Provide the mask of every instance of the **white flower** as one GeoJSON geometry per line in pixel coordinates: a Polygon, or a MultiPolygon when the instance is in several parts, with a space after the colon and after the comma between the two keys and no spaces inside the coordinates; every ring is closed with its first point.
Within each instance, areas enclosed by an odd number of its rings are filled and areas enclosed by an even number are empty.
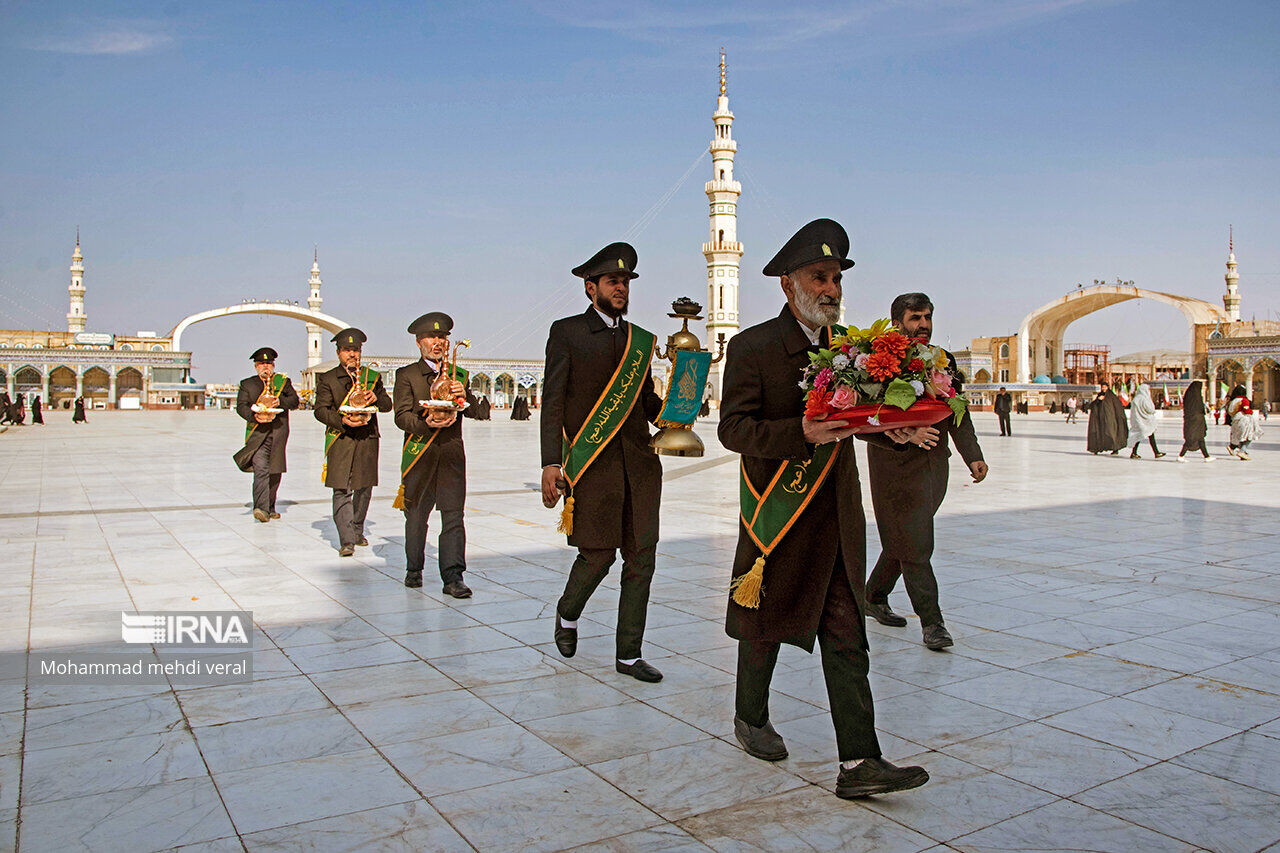
{"type": "Polygon", "coordinates": [[[880,421],[877,416],[873,415],[868,417],[867,422],[869,425],[876,426],[880,425],[880,421]]]}
{"type": "Polygon", "coordinates": [[[802,390],[808,390],[808,386],[805,381],[801,381],[797,383],[799,388],[802,390]]]}
{"type": "Polygon", "coordinates": [[[924,391],[924,386],[922,382],[918,380],[911,380],[910,383],[917,397],[923,396],[924,391]]]}
{"type": "Polygon", "coordinates": [[[849,360],[847,356],[843,354],[837,354],[833,359],[833,367],[837,370],[841,370],[848,366],[849,360]]]}
{"type": "Polygon", "coordinates": [[[865,368],[866,364],[869,359],[869,355],[865,353],[861,353],[855,357],[854,362],[855,367],[859,369],[865,368]]]}

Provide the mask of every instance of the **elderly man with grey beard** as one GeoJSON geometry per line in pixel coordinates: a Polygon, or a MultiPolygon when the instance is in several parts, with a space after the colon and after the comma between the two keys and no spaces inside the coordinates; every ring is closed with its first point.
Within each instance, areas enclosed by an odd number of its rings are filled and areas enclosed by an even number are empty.
{"type": "MultiPolygon", "coordinates": [[[[725,631],[739,641],[736,686],[735,736],[748,754],[766,761],[780,761],[789,755],[784,742],[769,720],[768,702],[771,679],[782,642],[810,651],[819,643],[840,762],[835,794],[846,799],[919,787],[930,778],[922,767],[896,767],[883,759],[875,730],[866,634],[859,603],[865,575],[865,519],[851,429],[844,422],[805,418],[804,394],[797,383],[811,353],[828,344],[841,307],[843,271],[853,266],[846,231],[834,220],[819,219],[801,228],[764,269],[765,276],[778,276],[787,301],[777,317],[742,331],[728,345],[718,437],[726,448],[741,454],[741,515],[725,631]]],[[[860,438],[887,448],[907,445],[933,446],[938,430],[927,427],[898,429],[860,438]]]]}

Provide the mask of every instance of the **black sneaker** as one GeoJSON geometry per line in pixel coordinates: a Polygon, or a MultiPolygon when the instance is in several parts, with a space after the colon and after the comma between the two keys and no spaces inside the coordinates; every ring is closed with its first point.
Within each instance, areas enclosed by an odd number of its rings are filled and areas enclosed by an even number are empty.
{"type": "Polygon", "coordinates": [[[751,726],[735,714],[734,721],[735,737],[748,754],[765,761],[779,761],[788,757],[788,751],[783,740],[767,719],[761,727],[751,726]]]}
{"type": "Polygon", "coordinates": [[[898,767],[886,761],[881,757],[863,759],[853,770],[840,768],[836,789],[837,796],[847,799],[906,790],[919,787],[928,782],[930,777],[925,769],[918,766],[898,767]]]}

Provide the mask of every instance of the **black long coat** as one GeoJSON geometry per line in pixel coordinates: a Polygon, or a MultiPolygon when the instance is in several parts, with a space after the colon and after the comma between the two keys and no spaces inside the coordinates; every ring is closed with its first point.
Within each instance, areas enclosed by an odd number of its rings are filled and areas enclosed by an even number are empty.
{"type": "Polygon", "coordinates": [[[1012,395],[1008,392],[1000,392],[995,395],[993,409],[996,414],[1011,414],[1012,410],[1012,395]]]}
{"type": "Polygon", "coordinates": [[[1099,393],[1090,404],[1087,431],[1087,450],[1093,453],[1108,452],[1123,449],[1127,446],[1128,427],[1125,411],[1119,397],[1109,389],[1105,394],[1099,393]]]}
{"type": "MultiPolygon", "coordinates": [[[[437,430],[427,426],[424,407],[418,401],[431,399],[430,388],[438,374],[424,359],[397,369],[393,392],[394,418],[395,424],[408,435],[417,437],[429,435],[437,430]]],[[[462,417],[474,417],[481,406],[468,388],[466,392],[467,407],[461,411],[453,424],[438,431],[438,435],[415,465],[414,470],[420,469],[429,476],[424,482],[430,483],[442,480],[460,481],[465,490],[465,451],[462,432],[462,417]]],[[[409,505],[418,496],[405,494],[405,506],[409,505]]]]}
{"type": "MultiPolygon", "coordinates": [[[[865,587],[865,520],[854,443],[847,439],[841,441],[833,467],[816,495],[766,560],[759,609],[744,608],[729,598],[725,632],[736,639],[789,643],[812,651],[838,551],[851,586],[860,601],[865,587]]],[[[758,489],[769,483],[783,460],[810,458],[814,448],[805,441],[803,431],[804,393],[798,386],[803,368],[809,364],[810,341],[786,305],[778,317],[739,332],[729,343],[725,368],[718,438],[727,449],[740,453],[745,470],[758,489]]],[[[739,541],[731,574],[736,577],[749,571],[761,553],[739,519],[739,541]]],[[[883,435],[858,436],[884,447],[897,447],[883,435]]],[[[828,343],[824,329],[821,342],[828,343]]]]}
{"type": "Polygon", "coordinates": [[[269,464],[269,474],[281,474],[286,472],[286,446],[289,434],[289,411],[299,408],[300,400],[290,380],[286,378],[279,399],[280,406],[284,411],[276,415],[272,421],[264,424],[257,423],[251,408],[258,399],[264,388],[264,381],[255,374],[240,381],[237,397],[236,411],[246,422],[255,423],[254,436],[261,432],[264,437],[269,434],[272,440],[269,464]]]}
{"type": "MultiPolygon", "coordinates": [[[[882,551],[905,562],[928,562],[934,550],[933,518],[945,498],[949,477],[950,440],[954,442],[966,465],[983,459],[970,415],[967,410],[959,425],[950,417],[935,425],[941,435],[933,448],[927,450],[910,444],[895,452],[873,444],[867,448],[871,495],[882,551]]],[[[948,353],[953,374],[957,372],[954,356],[948,353]]]]}
{"type": "MultiPolygon", "coordinates": [[[[356,489],[378,485],[379,432],[376,413],[368,423],[359,427],[349,427],[343,424],[339,407],[354,383],[346,370],[340,365],[317,376],[314,414],[317,420],[340,433],[333,444],[327,458],[327,467],[324,486],[337,489],[356,489]]],[[[376,408],[381,412],[391,411],[392,401],[379,377],[374,386],[376,408]]]]}
{"type": "MultiPolygon", "coordinates": [[[[651,437],[649,424],[658,417],[663,402],[656,393],[651,375],[646,372],[640,396],[620,429],[583,474],[573,489],[575,504],[572,536],[567,539],[570,546],[588,548],[617,548],[623,545],[623,498],[629,495],[632,527],[639,547],[658,542],[662,468],[654,451],[647,445],[651,437]]],[[[622,359],[626,338],[626,321],[614,332],[592,306],[582,314],[554,321],[547,341],[540,431],[542,466],[562,463],[562,436],[573,439],[593,410],[622,359]]]]}

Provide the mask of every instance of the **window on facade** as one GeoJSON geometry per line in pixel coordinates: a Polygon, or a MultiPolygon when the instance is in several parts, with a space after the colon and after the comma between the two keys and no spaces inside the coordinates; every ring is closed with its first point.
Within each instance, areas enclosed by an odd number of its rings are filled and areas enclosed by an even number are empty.
{"type": "Polygon", "coordinates": [[[1001,344],[999,352],[999,358],[1009,358],[1009,349],[1008,344],[1001,344]]]}
{"type": "Polygon", "coordinates": [[[724,289],[722,284],[719,288],[718,301],[718,307],[722,309],[724,308],[724,289]]]}
{"type": "Polygon", "coordinates": [[[1000,382],[1004,383],[1009,381],[1009,371],[1006,369],[1000,369],[1000,382]]]}
{"type": "Polygon", "coordinates": [[[722,182],[725,178],[725,172],[722,168],[719,173],[719,177],[722,182]]]}
{"type": "Polygon", "coordinates": [[[718,243],[723,244],[724,242],[724,233],[723,229],[718,231],[718,243]]]}
{"type": "Polygon", "coordinates": [[[162,345],[158,344],[153,344],[150,349],[153,351],[163,351],[162,345]]]}

